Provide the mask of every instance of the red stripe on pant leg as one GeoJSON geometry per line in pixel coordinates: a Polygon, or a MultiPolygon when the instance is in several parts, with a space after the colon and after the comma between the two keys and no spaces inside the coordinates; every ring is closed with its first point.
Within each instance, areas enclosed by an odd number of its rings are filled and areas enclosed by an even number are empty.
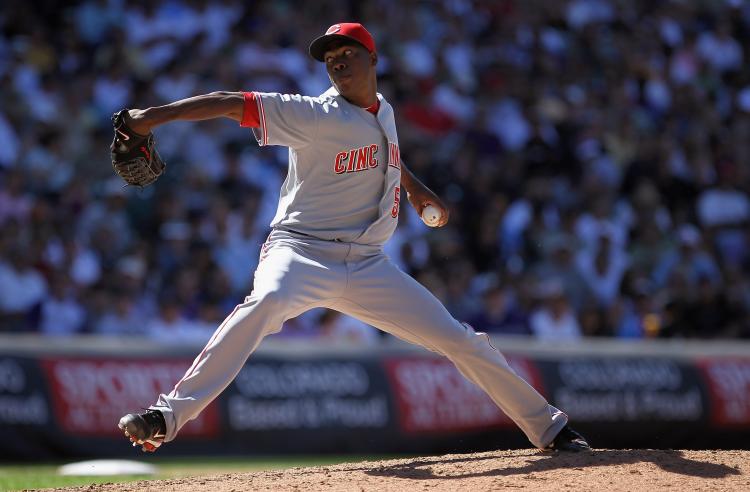
{"type": "Polygon", "coordinates": [[[483,335],[486,337],[488,345],[494,350],[498,351],[499,352],[497,348],[493,345],[490,338],[488,334],[484,332],[476,332],[476,331],[473,326],[468,323],[469,322],[462,321],[461,324],[469,328],[477,334],[483,335]]]}

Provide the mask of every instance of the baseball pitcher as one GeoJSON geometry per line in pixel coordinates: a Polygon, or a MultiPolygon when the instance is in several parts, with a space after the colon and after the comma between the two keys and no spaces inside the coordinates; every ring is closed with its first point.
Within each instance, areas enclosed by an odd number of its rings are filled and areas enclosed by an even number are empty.
{"type": "Polygon", "coordinates": [[[400,338],[448,357],[463,375],[483,389],[520,428],[535,447],[545,450],[578,451],[591,449],[584,438],[567,426],[568,416],[550,404],[510,368],[502,354],[492,346],[488,336],[453,318],[440,302],[424,287],[394,265],[382,250],[397,225],[402,187],[419,215],[427,208],[435,226],[444,226],[450,217],[446,205],[414,176],[401,160],[393,107],[377,92],[376,69],[378,57],[374,39],[360,23],[335,24],[309,46],[309,55],[325,65],[333,87],[318,97],[258,92],[218,92],[192,97],[159,107],[124,110],[114,115],[115,137],[111,147],[114,170],[130,184],[144,186],[158,178],[166,169],[156,150],[151,129],[175,120],[200,120],[228,117],[251,129],[259,145],[281,145],[289,148],[289,165],[269,237],[261,249],[252,292],[224,320],[170,394],[161,394],[146,413],[125,415],[118,424],[128,438],[148,452],[175,438],[185,423],[194,418],[229,385],[265,336],[279,331],[284,321],[315,307],[329,308],[352,316],[400,338]]]}

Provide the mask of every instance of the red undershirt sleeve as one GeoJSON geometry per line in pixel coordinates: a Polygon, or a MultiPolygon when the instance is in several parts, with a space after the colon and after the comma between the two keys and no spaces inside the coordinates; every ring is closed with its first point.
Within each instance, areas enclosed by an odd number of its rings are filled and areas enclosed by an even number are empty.
{"type": "Polygon", "coordinates": [[[242,127],[251,127],[255,128],[260,127],[260,118],[255,93],[251,92],[243,92],[244,98],[243,116],[240,125],[242,127]]]}

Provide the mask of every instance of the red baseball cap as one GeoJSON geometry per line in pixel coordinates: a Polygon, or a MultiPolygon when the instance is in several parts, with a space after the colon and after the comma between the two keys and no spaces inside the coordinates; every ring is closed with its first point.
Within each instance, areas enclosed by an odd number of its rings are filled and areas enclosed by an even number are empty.
{"type": "Polygon", "coordinates": [[[329,27],[325,34],[312,41],[309,48],[309,52],[312,57],[318,61],[324,62],[323,57],[329,42],[335,39],[352,40],[363,46],[370,52],[376,52],[374,40],[372,36],[361,23],[338,23],[329,27]]]}

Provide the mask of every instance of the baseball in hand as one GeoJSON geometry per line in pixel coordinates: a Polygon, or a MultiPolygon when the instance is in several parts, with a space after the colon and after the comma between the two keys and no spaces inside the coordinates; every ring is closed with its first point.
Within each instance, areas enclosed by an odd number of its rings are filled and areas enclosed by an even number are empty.
{"type": "Polygon", "coordinates": [[[436,207],[432,205],[428,205],[423,209],[421,217],[423,221],[427,226],[432,227],[436,227],[439,222],[441,218],[441,214],[440,210],[436,207]]]}

